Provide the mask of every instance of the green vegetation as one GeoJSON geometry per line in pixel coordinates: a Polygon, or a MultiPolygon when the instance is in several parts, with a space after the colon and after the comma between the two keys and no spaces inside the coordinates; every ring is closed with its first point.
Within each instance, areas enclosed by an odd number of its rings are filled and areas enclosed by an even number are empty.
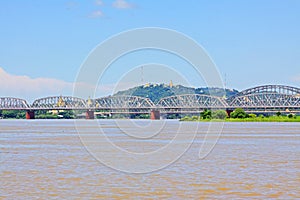
{"type": "Polygon", "coordinates": [[[59,118],[57,114],[38,114],[40,115],[36,115],[35,118],[36,119],[58,119],[59,118]]]}
{"type": "Polygon", "coordinates": [[[0,113],[0,118],[7,119],[25,119],[25,111],[13,110],[1,110],[0,113]]]}
{"type": "Polygon", "coordinates": [[[278,116],[281,116],[281,112],[278,112],[277,111],[276,116],[280,117],[278,116]]]}
{"type": "Polygon", "coordinates": [[[228,116],[227,112],[224,110],[218,110],[213,112],[212,113],[212,119],[219,119],[223,120],[227,118],[228,116]]]}
{"type": "Polygon", "coordinates": [[[199,114],[201,115],[199,116],[186,116],[180,119],[180,121],[208,121],[215,120],[213,121],[223,120],[227,118],[228,116],[227,112],[223,110],[209,111],[211,110],[205,110],[199,114]]]}
{"type": "MultiPolygon", "coordinates": [[[[85,115],[83,111],[62,110],[53,110],[49,111],[45,110],[37,110],[39,111],[35,111],[35,119],[68,119],[85,118],[85,115]]],[[[111,115],[96,115],[97,120],[98,119],[148,119],[150,118],[150,114],[115,114],[111,115]]],[[[12,110],[0,110],[0,119],[25,119],[26,117],[26,111],[12,110]]]]}
{"type": "Polygon", "coordinates": [[[239,108],[235,109],[230,115],[230,118],[236,119],[237,118],[241,119],[248,118],[249,116],[243,109],[239,108]]]}
{"type": "Polygon", "coordinates": [[[224,121],[231,122],[300,122],[300,116],[295,116],[292,118],[287,117],[289,116],[273,116],[263,117],[259,116],[261,117],[253,118],[236,119],[229,118],[224,121]]]}
{"type": "Polygon", "coordinates": [[[238,91],[237,90],[233,90],[227,89],[224,93],[224,89],[218,88],[197,88],[187,87],[180,85],[172,86],[164,84],[146,84],[146,85],[135,87],[124,91],[120,91],[115,94],[116,95],[127,95],[138,96],[147,98],[151,99],[154,103],[156,103],[161,99],[165,97],[176,95],[187,94],[203,94],[216,96],[221,97],[225,97],[223,96],[229,97],[234,95],[238,93],[238,91]]]}
{"type": "Polygon", "coordinates": [[[211,119],[212,117],[212,112],[209,110],[205,109],[204,111],[200,113],[200,117],[203,119],[211,119]]]}
{"type": "Polygon", "coordinates": [[[35,118],[38,119],[75,119],[75,116],[74,111],[70,110],[62,110],[56,111],[56,110],[54,111],[36,111],[35,114],[35,118]]]}
{"type": "Polygon", "coordinates": [[[211,121],[234,122],[300,122],[300,116],[292,115],[294,114],[283,115],[279,112],[277,113],[273,116],[265,116],[261,114],[261,115],[257,116],[257,115],[252,113],[248,114],[242,109],[240,108],[235,109],[230,115],[230,117],[228,116],[226,111],[222,110],[213,111],[207,110],[206,110],[201,113],[200,112],[200,117],[194,116],[186,116],[180,119],[180,121],[202,121],[207,122],[211,121]]]}
{"type": "Polygon", "coordinates": [[[96,115],[96,118],[99,119],[149,119],[150,117],[150,115],[148,114],[114,114],[112,115],[105,115],[107,116],[100,115],[96,115]]]}
{"type": "Polygon", "coordinates": [[[193,117],[187,116],[184,117],[179,120],[182,121],[199,121],[201,118],[197,116],[191,116],[193,117]]]}
{"type": "MultiPolygon", "coordinates": [[[[65,119],[74,119],[75,117],[75,115],[73,111],[65,110],[63,111],[52,112],[46,111],[35,111],[35,118],[38,119],[60,119],[58,118],[65,119]]],[[[26,117],[26,111],[14,110],[4,110],[0,111],[0,118],[5,119],[25,119],[26,117]]]]}

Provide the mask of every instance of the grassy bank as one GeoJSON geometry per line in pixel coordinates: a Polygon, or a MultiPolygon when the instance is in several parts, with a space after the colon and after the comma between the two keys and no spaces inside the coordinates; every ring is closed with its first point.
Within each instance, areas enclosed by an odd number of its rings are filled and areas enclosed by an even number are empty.
{"type": "Polygon", "coordinates": [[[271,116],[266,116],[262,115],[262,114],[258,116],[255,114],[251,113],[247,113],[241,108],[236,108],[234,111],[229,114],[224,110],[215,110],[217,111],[205,110],[199,114],[201,115],[199,116],[184,116],[186,117],[180,119],[180,121],[198,121],[209,122],[213,121],[218,122],[300,122],[300,116],[295,115],[291,113],[287,115],[284,115],[280,112],[275,113],[275,115],[271,116]]]}
{"type": "Polygon", "coordinates": [[[217,119],[202,119],[201,117],[194,116],[190,117],[185,117],[179,120],[182,121],[188,121],[207,122],[300,122],[300,116],[294,116],[291,118],[287,116],[274,116],[264,117],[246,118],[235,118],[217,119]]]}

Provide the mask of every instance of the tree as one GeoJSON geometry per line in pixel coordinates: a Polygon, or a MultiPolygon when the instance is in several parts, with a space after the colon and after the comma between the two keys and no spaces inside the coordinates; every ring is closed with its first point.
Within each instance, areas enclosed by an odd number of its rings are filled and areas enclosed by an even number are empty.
{"type": "Polygon", "coordinates": [[[15,110],[4,110],[0,111],[0,118],[9,119],[24,119],[25,117],[25,111],[15,110]]]}
{"type": "Polygon", "coordinates": [[[279,116],[277,117],[281,116],[281,112],[278,111],[276,114],[276,116],[279,116]]]}
{"type": "Polygon", "coordinates": [[[66,119],[74,119],[75,118],[74,113],[72,110],[65,110],[61,112],[59,112],[59,116],[60,115],[64,116],[61,118],[66,119]]]}
{"type": "Polygon", "coordinates": [[[226,111],[224,110],[218,110],[213,112],[212,113],[212,118],[215,119],[224,119],[228,117],[228,115],[226,111]]]}
{"type": "Polygon", "coordinates": [[[241,119],[249,117],[248,116],[248,115],[242,108],[238,108],[234,110],[230,115],[231,118],[241,118],[241,119]]]}
{"type": "Polygon", "coordinates": [[[205,109],[204,111],[200,113],[200,116],[204,119],[211,119],[212,114],[210,110],[205,109]]]}

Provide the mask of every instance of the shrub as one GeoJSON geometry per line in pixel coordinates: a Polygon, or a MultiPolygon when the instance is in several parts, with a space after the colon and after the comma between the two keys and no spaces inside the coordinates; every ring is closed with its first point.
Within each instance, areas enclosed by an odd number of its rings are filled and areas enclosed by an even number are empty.
{"type": "Polygon", "coordinates": [[[256,118],[257,116],[258,115],[252,113],[248,115],[250,119],[251,118],[256,118]]]}
{"type": "Polygon", "coordinates": [[[212,114],[210,110],[205,109],[204,111],[200,113],[200,116],[204,119],[211,119],[212,114]]]}
{"type": "Polygon", "coordinates": [[[230,115],[231,118],[247,118],[248,116],[248,115],[242,108],[238,108],[234,110],[230,115]]]}
{"type": "Polygon", "coordinates": [[[186,116],[182,118],[181,117],[180,121],[191,121],[191,118],[188,116],[186,116]]]}
{"type": "Polygon", "coordinates": [[[191,120],[194,121],[200,120],[199,119],[199,117],[197,116],[192,116],[191,120]]]}
{"type": "Polygon", "coordinates": [[[280,117],[278,116],[281,116],[281,112],[278,112],[277,111],[276,116],[280,117]]]}
{"type": "Polygon", "coordinates": [[[213,112],[212,113],[212,118],[215,119],[224,119],[228,117],[228,115],[226,111],[224,110],[218,110],[213,112]]]}

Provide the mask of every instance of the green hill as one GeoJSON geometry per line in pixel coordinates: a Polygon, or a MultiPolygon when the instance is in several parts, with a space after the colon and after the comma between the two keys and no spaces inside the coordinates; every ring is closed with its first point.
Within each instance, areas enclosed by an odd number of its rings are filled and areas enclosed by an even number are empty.
{"type": "MultiPolygon", "coordinates": [[[[145,97],[150,99],[155,103],[156,103],[161,99],[165,97],[176,95],[187,94],[203,94],[216,96],[223,97],[225,96],[224,91],[223,89],[219,88],[207,88],[209,87],[197,88],[187,87],[180,85],[178,85],[170,87],[169,85],[163,84],[146,84],[146,85],[134,87],[127,90],[117,92],[117,93],[113,95],[128,95],[145,97]]],[[[226,96],[227,98],[232,96],[238,93],[238,92],[239,91],[235,90],[226,89],[226,96]]]]}

